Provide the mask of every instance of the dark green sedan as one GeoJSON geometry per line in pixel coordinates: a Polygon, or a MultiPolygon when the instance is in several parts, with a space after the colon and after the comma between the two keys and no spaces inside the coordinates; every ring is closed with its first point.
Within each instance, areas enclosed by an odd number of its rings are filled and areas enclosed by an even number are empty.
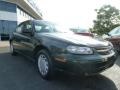
{"type": "Polygon", "coordinates": [[[111,67],[114,63],[116,59],[116,55],[112,44],[110,42],[106,41],[101,41],[94,39],[91,37],[84,36],[80,35],[77,35],[70,31],[68,28],[54,24],[50,22],[41,20],[29,20],[24,22],[19,25],[18,26],[16,30],[13,34],[10,39],[10,50],[12,55],[21,54],[30,58],[37,63],[37,64],[41,77],[45,79],[50,79],[54,74],[55,70],[60,70],[69,72],[80,75],[91,75],[99,73],[111,67]]]}

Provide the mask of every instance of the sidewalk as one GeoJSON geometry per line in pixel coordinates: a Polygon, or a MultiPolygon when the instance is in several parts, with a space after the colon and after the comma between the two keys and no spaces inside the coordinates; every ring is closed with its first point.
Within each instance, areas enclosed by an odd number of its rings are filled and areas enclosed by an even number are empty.
{"type": "Polygon", "coordinates": [[[3,47],[9,47],[9,41],[0,41],[0,48],[3,47]]]}

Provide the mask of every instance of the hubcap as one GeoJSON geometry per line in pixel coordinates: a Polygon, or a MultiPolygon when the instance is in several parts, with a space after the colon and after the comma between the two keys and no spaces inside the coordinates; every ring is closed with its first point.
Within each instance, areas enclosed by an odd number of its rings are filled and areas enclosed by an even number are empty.
{"type": "Polygon", "coordinates": [[[10,47],[10,52],[13,53],[13,46],[11,42],[10,47]]]}
{"type": "Polygon", "coordinates": [[[46,75],[48,72],[48,61],[47,57],[43,54],[40,54],[38,58],[38,66],[39,70],[42,75],[46,75]]]}

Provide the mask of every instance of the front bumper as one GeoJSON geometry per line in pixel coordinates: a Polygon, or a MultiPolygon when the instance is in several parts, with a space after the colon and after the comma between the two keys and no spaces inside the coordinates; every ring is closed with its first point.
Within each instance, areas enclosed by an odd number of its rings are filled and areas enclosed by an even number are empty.
{"type": "Polygon", "coordinates": [[[102,61],[90,62],[83,63],[77,62],[68,62],[67,65],[67,69],[65,69],[71,72],[82,74],[86,74],[91,75],[92,74],[99,73],[110,67],[114,64],[115,60],[116,60],[114,56],[110,57],[106,60],[108,61],[104,61],[100,60],[102,61]]]}
{"type": "Polygon", "coordinates": [[[65,53],[63,56],[63,53],[61,57],[63,57],[62,59],[63,61],[63,59],[67,61],[64,62],[59,60],[59,62],[56,58],[55,63],[55,64],[58,68],[66,71],[71,72],[78,74],[83,74],[90,75],[94,74],[99,73],[105,70],[113,65],[117,57],[115,53],[114,53],[110,55],[100,56],[102,55],[75,55],[69,54],[65,55],[65,53]]]}

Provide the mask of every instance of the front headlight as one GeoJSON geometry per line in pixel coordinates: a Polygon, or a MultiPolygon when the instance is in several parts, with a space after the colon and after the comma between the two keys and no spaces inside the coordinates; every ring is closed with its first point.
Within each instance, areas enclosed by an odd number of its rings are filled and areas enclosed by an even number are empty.
{"type": "Polygon", "coordinates": [[[74,46],[68,46],[67,49],[68,52],[75,54],[93,54],[93,50],[91,48],[87,47],[74,46]]]}

